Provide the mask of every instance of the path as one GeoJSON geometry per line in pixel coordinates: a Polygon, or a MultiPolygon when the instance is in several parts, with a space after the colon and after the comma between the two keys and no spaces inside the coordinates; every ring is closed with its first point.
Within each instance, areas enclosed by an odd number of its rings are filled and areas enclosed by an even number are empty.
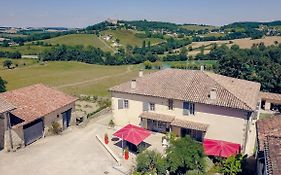
{"type": "Polygon", "coordinates": [[[114,52],[116,51],[110,46],[102,39],[99,37],[97,38],[107,47],[114,52]]]}

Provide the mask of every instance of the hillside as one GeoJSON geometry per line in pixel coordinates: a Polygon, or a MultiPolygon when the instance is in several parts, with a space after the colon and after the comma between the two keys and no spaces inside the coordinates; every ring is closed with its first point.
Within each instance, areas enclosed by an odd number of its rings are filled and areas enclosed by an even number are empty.
{"type": "Polygon", "coordinates": [[[185,24],[179,27],[183,28],[187,30],[192,30],[196,31],[201,30],[207,30],[205,29],[209,30],[218,29],[219,27],[207,25],[190,24],[185,24]]]}
{"type": "Polygon", "coordinates": [[[65,45],[73,46],[78,45],[88,46],[92,46],[98,48],[99,48],[105,51],[112,51],[112,50],[108,45],[95,35],[93,34],[69,34],[71,35],[66,35],[44,40],[42,41],[53,45],[61,44],[60,45],[64,44],[65,45]]]}
{"type": "MultiPolygon", "coordinates": [[[[25,59],[21,59],[21,60],[31,65],[27,66],[10,70],[6,70],[0,69],[0,76],[8,82],[7,86],[8,90],[10,90],[26,86],[37,83],[43,83],[45,84],[63,91],[67,93],[76,95],[83,94],[88,94],[95,95],[104,96],[108,95],[108,88],[125,81],[127,81],[137,76],[138,70],[138,66],[102,66],[98,65],[88,64],[77,62],[68,62],[64,61],[56,62],[49,62],[43,65],[36,63],[31,63],[30,60],[25,59]]],[[[0,63],[1,63],[3,59],[0,59],[0,63]]]]}
{"type": "MultiPolygon", "coordinates": [[[[104,35],[112,35],[113,37],[113,39],[118,39],[120,40],[120,44],[126,47],[126,45],[139,46],[141,46],[144,40],[145,41],[147,42],[150,41],[152,46],[153,45],[160,43],[165,41],[164,40],[156,38],[141,38],[136,36],[136,33],[138,33],[134,30],[127,30],[121,29],[117,29],[115,30],[108,30],[101,32],[103,36],[104,35]]],[[[111,42],[112,44],[112,41],[111,42]]]]}

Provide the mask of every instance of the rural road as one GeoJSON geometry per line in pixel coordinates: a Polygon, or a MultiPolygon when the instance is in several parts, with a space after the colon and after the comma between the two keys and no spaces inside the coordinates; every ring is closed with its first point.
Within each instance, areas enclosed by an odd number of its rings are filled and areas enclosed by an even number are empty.
{"type": "Polygon", "coordinates": [[[58,89],[62,88],[75,86],[84,84],[89,83],[96,82],[109,78],[116,77],[120,76],[125,75],[130,72],[132,71],[132,66],[128,66],[126,71],[118,74],[104,76],[97,78],[87,80],[73,83],[65,84],[57,86],[54,87],[58,89]]]}

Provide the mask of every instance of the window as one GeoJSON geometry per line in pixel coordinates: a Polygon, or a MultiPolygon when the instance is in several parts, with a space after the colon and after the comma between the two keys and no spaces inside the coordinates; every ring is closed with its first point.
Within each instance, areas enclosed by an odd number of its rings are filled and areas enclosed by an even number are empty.
{"type": "Polygon", "coordinates": [[[183,115],[191,115],[189,114],[194,115],[195,113],[195,104],[190,102],[183,102],[183,115]]]}
{"type": "Polygon", "coordinates": [[[143,102],[143,111],[148,111],[149,109],[149,103],[147,102],[143,102]]]}
{"type": "Polygon", "coordinates": [[[124,108],[129,108],[129,101],[128,100],[124,100],[124,108]]]}
{"type": "Polygon", "coordinates": [[[151,111],[155,111],[155,103],[149,103],[150,112],[151,111]]]}
{"type": "Polygon", "coordinates": [[[127,100],[122,99],[118,99],[118,109],[130,108],[129,107],[129,101],[127,100]]]}
{"type": "Polygon", "coordinates": [[[174,100],[170,99],[168,101],[168,108],[169,110],[173,110],[173,101],[174,100]]]}

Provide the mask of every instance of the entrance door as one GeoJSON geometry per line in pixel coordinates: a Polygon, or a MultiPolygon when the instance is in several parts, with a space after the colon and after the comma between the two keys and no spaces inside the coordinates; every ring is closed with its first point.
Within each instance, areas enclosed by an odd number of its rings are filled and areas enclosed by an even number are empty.
{"type": "Polygon", "coordinates": [[[24,133],[24,137],[25,145],[27,145],[32,143],[43,136],[43,120],[41,119],[39,119],[35,121],[26,125],[24,125],[23,129],[24,133]]]}
{"type": "Polygon", "coordinates": [[[71,117],[71,113],[72,109],[70,109],[68,110],[63,113],[62,112],[63,124],[63,128],[65,129],[69,127],[70,125],[71,117]]]}

